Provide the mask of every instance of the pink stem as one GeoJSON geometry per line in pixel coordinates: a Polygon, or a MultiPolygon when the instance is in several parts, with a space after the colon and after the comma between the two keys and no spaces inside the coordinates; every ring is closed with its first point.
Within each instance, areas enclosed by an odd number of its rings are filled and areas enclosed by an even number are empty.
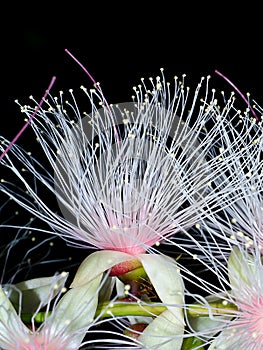
{"type": "Polygon", "coordinates": [[[50,91],[56,79],[56,77],[52,77],[51,81],[48,87],[48,88],[42,98],[35,111],[34,112],[22,128],[17,134],[4,151],[0,156],[0,162],[7,153],[11,148],[17,140],[22,134],[28,126],[37,113],[41,107],[46,97],[50,91]]]}
{"type": "MultiPolygon", "coordinates": [[[[104,96],[100,87],[92,76],[85,67],[81,64],[79,60],[77,60],[75,56],[67,49],[65,49],[65,52],[70,55],[70,56],[84,71],[89,77],[94,84],[95,88],[100,92],[103,98],[103,101],[107,107],[107,108],[110,113],[110,108],[107,102],[104,97],[104,96]]],[[[120,138],[119,136],[116,128],[115,125],[113,125],[117,140],[118,144],[120,144],[120,138]]]]}
{"type": "Polygon", "coordinates": [[[65,49],[65,52],[70,55],[73,60],[80,66],[89,77],[94,84],[95,85],[97,84],[93,77],[91,75],[88,71],[84,66],[85,65],[81,64],[79,60],[77,60],[75,56],[74,57],[72,53],[71,55],[71,52],[67,49],[65,49]]]}
{"type": "Polygon", "coordinates": [[[215,73],[219,75],[229,83],[238,93],[243,99],[246,103],[250,109],[252,113],[258,122],[259,119],[256,114],[254,110],[251,106],[248,100],[247,99],[235,85],[226,77],[220,72],[217,70],[215,70],[215,73]]]}

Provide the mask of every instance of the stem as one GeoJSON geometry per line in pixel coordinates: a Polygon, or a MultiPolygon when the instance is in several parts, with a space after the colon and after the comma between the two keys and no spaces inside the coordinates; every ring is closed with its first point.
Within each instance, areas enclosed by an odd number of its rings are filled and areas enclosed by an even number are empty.
{"type": "Polygon", "coordinates": [[[208,317],[212,315],[233,316],[235,316],[235,311],[237,311],[238,310],[236,305],[234,304],[228,303],[224,304],[221,300],[216,302],[211,302],[208,307],[202,306],[204,305],[193,304],[188,306],[187,313],[188,316],[193,318],[204,317],[208,317]]]}
{"type": "MultiPolygon", "coordinates": [[[[167,307],[163,305],[159,305],[155,303],[140,304],[132,302],[118,303],[111,304],[107,302],[98,305],[96,312],[96,316],[100,316],[101,318],[105,318],[113,316],[151,316],[149,315],[157,316],[167,309],[167,307]]],[[[225,305],[220,302],[211,302],[208,307],[202,305],[194,304],[188,306],[187,311],[187,315],[192,318],[205,317],[209,317],[211,314],[216,315],[222,315],[235,316],[234,312],[237,311],[237,307],[233,304],[228,303],[225,305]]]]}
{"type": "Polygon", "coordinates": [[[43,323],[46,319],[51,313],[52,312],[40,312],[33,316],[33,314],[31,313],[24,313],[24,311],[21,315],[21,317],[22,321],[26,324],[31,324],[33,318],[34,322],[35,323],[39,323],[39,324],[43,323]]]}
{"type": "Polygon", "coordinates": [[[40,109],[50,91],[56,79],[55,75],[54,77],[52,77],[51,81],[45,93],[41,99],[41,100],[34,112],[14,138],[0,156],[0,163],[2,159],[7,153],[15,143],[25,130],[31,122],[32,120],[40,109]]]}
{"type": "Polygon", "coordinates": [[[258,120],[259,122],[259,119],[256,114],[254,110],[251,106],[248,100],[243,94],[236,86],[236,85],[233,84],[232,81],[231,81],[220,72],[217,70],[215,70],[215,73],[219,75],[229,83],[238,93],[246,103],[254,116],[257,122],[258,120]]]}
{"type": "Polygon", "coordinates": [[[113,303],[104,302],[99,304],[97,308],[95,316],[99,316],[101,318],[106,318],[114,316],[157,316],[167,309],[165,305],[159,305],[155,303],[140,304],[136,302],[130,302],[132,303],[127,302],[113,303]]]}
{"type": "MultiPolygon", "coordinates": [[[[113,303],[109,302],[99,303],[94,317],[107,318],[111,317],[132,316],[151,316],[155,317],[159,315],[167,309],[167,307],[161,304],[159,305],[156,303],[148,303],[146,304],[134,302],[121,302],[113,303]]],[[[208,307],[202,305],[194,304],[188,306],[187,311],[187,315],[192,318],[204,317],[208,317],[212,315],[235,316],[235,311],[237,311],[237,307],[233,304],[229,303],[225,305],[220,302],[214,302],[210,303],[208,307]]],[[[34,322],[39,323],[45,322],[46,317],[51,313],[43,312],[39,312],[34,318],[34,322]]],[[[30,313],[22,313],[21,317],[24,323],[31,323],[33,315],[30,313]]]]}

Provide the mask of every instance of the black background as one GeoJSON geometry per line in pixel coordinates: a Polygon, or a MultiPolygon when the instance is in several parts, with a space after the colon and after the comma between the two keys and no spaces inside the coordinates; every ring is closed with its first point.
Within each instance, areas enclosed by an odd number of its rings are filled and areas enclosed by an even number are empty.
{"type": "Polygon", "coordinates": [[[243,9],[239,3],[232,3],[231,9],[223,3],[207,5],[201,2],[192,4],[188,2],[126,2],[122,3],[112,2],[105,4],[88,1],[84,3],[76,1],[67,5],[58,3],[56,8],[47,2],[38,7],[28,6],[25,1],[20,8],[9,3],[10,9],[5,12],[7,24],[1,24],[1,76],[0,97],[1,133],[5,132],[12,137],[23,123],[19,110],[13,101],[17,99],[26,103],[29,95],[41,96],[47,87],[52,76],[56,76],[57,80],[52,92],[56,92],[61,89],[77,88],[83,84],[88,88],[93,86],[91,80],[64,51],[67,48],[78,58],[96,80],[100,82],[107,100],[113,103],[130,99],[132,87],[140,82],[140,78],[158,75],[161,67],[165,68],[166,76],[170,79],[175,75],[187,74],[189,83],[209,74],[214,78],[213,84],[220,89],[229,89],[229,85],[213,73],[216,68],[230,79],[243,93],[250,92],[257,101],[262,102],[262,81],[263,75],[261,47],[262,43],[262,25],[259,17],[261,12],[252,2],[243,9]]]}
{"type": "MultiPolygon", "coordinates": [[[[217,69],[234,83],[243,94],[250,92],[252,97],[263,105],[262,83],[263,79],[262,52],[262,26],[260,16],[261,11],[251,3],[242,8],[240,3],[235,4],[213,3],[206,4],[200,3],[180,2],[138,2],[104,3],[85,2],[79,3],[75,1],[68,4],[62,3],[39,3],[28,6],[25,2],[19,7],[9,3],[3,15],[6,19],[5,24],[1,24],[1,38],[0,133],[11,140],[24,124],[23,116],[14,102],[16,98],[23,104],[29,102],[28,98],[31,94],[40,100],[53,76],[57,78],[51,94],[56,94],[59,90],[78,89],[82,84],[89,88],[94,85],[82,69],[64,52],[67,48],[86,67],[95,80],[99,82],[109,103],[126,102],[131,100],[132,87],[140,82],[141,77],[146,78],[160,74],[160,68],[164,68],[167,79],[172,79],[174,75],[186,74],[189,85],[195,86],[201,76],[211,75],[213,79],[212,85],[220,90],[231,90],[229,84],[213,72],[217,69]]],[[[68,247],[60,242],[50,259],[66,259],[70,256],[77,265],[88,253],[68,247]]],[[[9,261],[11,268],[25,257],[33,240],[28,240],[26,248],[18,249],[13,263],[10,256],[9,261]]],[[[32,143],[32,134],[28,128],[17,143],[29,148],[32,143]]],[[[63,262],[50,265],[37,273],[50,275],[57,269],[63,269],[63,262]]],[[[9,238],[7,231],[2,229],[0,239],[4,244],[9,238]]],[[[24,213],[17,220],[21,226],[28,220],[28,216],[24,213]]],[[[31,254],[37,263],[43,254],[34,250],[31,254]]],[[[1,211],[1,222],[14,211],[8,209],[7,212],[1,211]]],[[[37,243],[43,239],[38,232],[37,243]]],[[[0,168],[0,178],[5,170],[0,168]]],[[[11,275],[3,279],[9,279],[11,275]]]]}

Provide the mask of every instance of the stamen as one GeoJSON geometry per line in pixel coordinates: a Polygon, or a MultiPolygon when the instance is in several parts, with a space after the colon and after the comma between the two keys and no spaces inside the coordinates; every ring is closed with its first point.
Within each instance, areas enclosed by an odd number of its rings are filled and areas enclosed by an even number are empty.
{"type": "Polygon", "coordinates": [[[254,116],[257,122],[258,120],[259,122],[259,119],[256,114],[254,110],[251,106],[248,100],[247,99],[237,87],[226,77],[220,72],[217,70],[215,70],[215,73],[219,75],[229,83],[238,93],[246,103],[254,116]]]}
{"type": "Polygon", "coordinates": [[[49,93],[57,77],[53,76],[49,85],[46,91],[36,109],[29,119],[27,121],[20,131],[17,134],[14,138],[9,144],[5,150],[0,156],[0,162],[7,153],[15,143],[25,130],[41,107],[46,97],[49,93]]]}
{"type": "Polygon", "coordinates": [[[97,87],[97,82],[95,80],[88,71],[83,65],[84,64],[81,64],[79,60],[77,60],[75,56],[74,57],[72,53],[71,55],[71,52],[67,49],[65,49],[65,52],[70,55],[73,60],[80,66],[89,77],[94,84],[95,87],[97,87]]]}
{"type": "Polygon", "coordinates": [[[103,102],[106,106],[109,112],[112,119],[113,123],[114,130],[118,144],[119,146],[120,144],[120,135],[119,135],[115,125],[114,120],[112,116],[111,110],[104,96],[101,88],[98,82],[96,82],[94,78],[92,76],[80,61],[67,49],[65,49],[65,51],[83,70],[89,77],[93,83],[95,87],[99,92],[101,95],[103,99],[103,102]]]}

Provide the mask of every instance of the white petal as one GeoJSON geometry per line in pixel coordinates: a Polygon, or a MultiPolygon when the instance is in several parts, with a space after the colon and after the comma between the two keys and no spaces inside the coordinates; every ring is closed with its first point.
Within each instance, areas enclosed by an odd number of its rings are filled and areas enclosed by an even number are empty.
{"type": "Polygon", "coordinates": [[[22,322],[1,286],[0,287],[0,348],[8,349],[15,348],[16,342],[17,344],[17,339],[24,339],[26,334],[28,330],[26,326],[22,322]],[[15,339],[14,337],[15,334],[15,339]]]}
{"type": "MultiPolygon", "coordinates": [[[[216,316],[211,317],[207,316],[197,317],[189,317],[188,321],[195,332],[200,332],[207,336],[211,337],[218,333],[220,331],[221,331],[225,323],[225,320],[231,320],[231,316],[216,315],[216,316]]],[[[206,303],[203,305],[208,307],[209,303],[217,302],[218,303],[223,301],[227,296],[228,295],[224,292],[222,293],[217,293],[217,295],[216,296],[212,295],[205,297],[206,303]],[[220,302],[219,295],[221,299],[221,301],[220,302]]],[[[213,313],[213,309],[211,308],[210,312],[213,313]]]]}
{"type": "Polygon", "coordinates": [[[19,306],[21,306],[21,311],[29,313],[34,313],[38,309],[40,305],[44,306],[53,298],[57,295],[64,285],[66,280],[68,276],[68,273],[64,272],[63,273],[49,277],[37,278],[21,282],[14,285],[8,286],[4,289],[10,294],[8,296],[12,303],[18,309],[19,306]],[[22,305],[20,305],[19,299],[22,294],[22,305]]]}
{"type": "MultiPolygon", "coordinates": [[[[238,296],[240,292],[240,285],[251,287],[255,282],[258,278],[259,269],[257,269],[256,261],[256,257],[244,251],[238,250],[240,248],[234,247],[231,252],[228,261],[228,270],[229,278],[231,285],[233,289],[233,293],[237,292],[238,296]]],[[[261,266],[261,261],[260,264],[261,266]]]]}
{"type": "Polygon", "coordinates": [[[189,322],[194,331],[199,333],[200,332],[207,336],[211,337],[216,334],[220,330],[221,330],[224,323],[223,323],[226,318],[227,320],[227,317],[221,316],[217,316],[213,319],[210,317],[194,317],[189,319],[189,322]]]}
{"type": "Polygon", "coordinates": [[[173,349],[174,350],[180,349],[183,341],[184,327],[184,320],[182,308],[184,301],[184,285],[176,264],[174,260],[166,256],[149,254],[140,254],[138,257],[141,261],[146,272],[158,295],[162,302],[167,306],[168,310],[165,311],[157,317],[148,325],[139,339],[144,344],[151,347],[156,346],[156,349],[167,350],[173,349]]]}
{"type": "Polygon", "coordinates": [[[116,251],[106,250],[101,251],[97,251],[91,254],[83,261],[79,267],[72,283],[70,287],[74,287],[82,285],[86,283],[115,265],[122,262],[134,259],[134,256],[124,253],[116,251]]]}
{"type": "Polygon", "coordinates": [[[104,283],[103,284],[100,291],[99,296],[99,302],[103,303],[104,302],[108,302],[110,299],[112,295],[114,288],[115,287],[117,278],[115,277],[108,277],[104,283]]]}
{"type": "Polygon", "coordinates": [[[64,350],[71,349],[78,349],[87,331],[93,322],[98,303],[98,296],[100,283],[102,278],[102,273],[91,281],[81,286],[70,289],[61,299],[53,312],[54,312],[47,320],[43,331],[51,336],[51,339],[57,336],[63,338],[64,336],[68,337],[68,342],[64,350]]]}
{"type": "MultiPolygon", "coordinates": [[[[168,308],[178,316],[177,308],[181,308],[184,304],[184,286],[183,281],[175,261],[168,257],[162,255],[146,254],[141,254],[137,256],[141,261],[144,268],[147,274],[159,297],[164,304],[177,305],[179,306],[174,307],[167,305],[168,308]]],[[[183,320],[183,317],[180,318],[183,320]]]]}
{"type": "Polygon", "coordinates": [[[181,320],[181,311],[178,307],[176,310],[172,312],[169,310],[165,311],[157,317],[146,327],[141,336],[137,339],[144,344],[142,345],[149,347],[149,349],[168,350],[180,350],[182,345],[183,339],[184,328],[183,324],[181,320]]]}
{"type": "MultiPolygon", "coordinates": [[[[226,329],[226,330],[220,333],[220,334],[210,346],[209,346],[208,350],[238,350],[242,348],[241,345],[244,342],[239,341],[239,338],[237,334],[237,330],[235,329],[226,329]]],[[[245,334],[247,333],[246,329],[238,328],[238,333],[241,334],[245,334]]],[[[256,346],[254,349],[260,349],[261,347],[257,348],[256,346]]],[[[246,349],[250,349],[248,348],[246,347],[246,349]]]]}

